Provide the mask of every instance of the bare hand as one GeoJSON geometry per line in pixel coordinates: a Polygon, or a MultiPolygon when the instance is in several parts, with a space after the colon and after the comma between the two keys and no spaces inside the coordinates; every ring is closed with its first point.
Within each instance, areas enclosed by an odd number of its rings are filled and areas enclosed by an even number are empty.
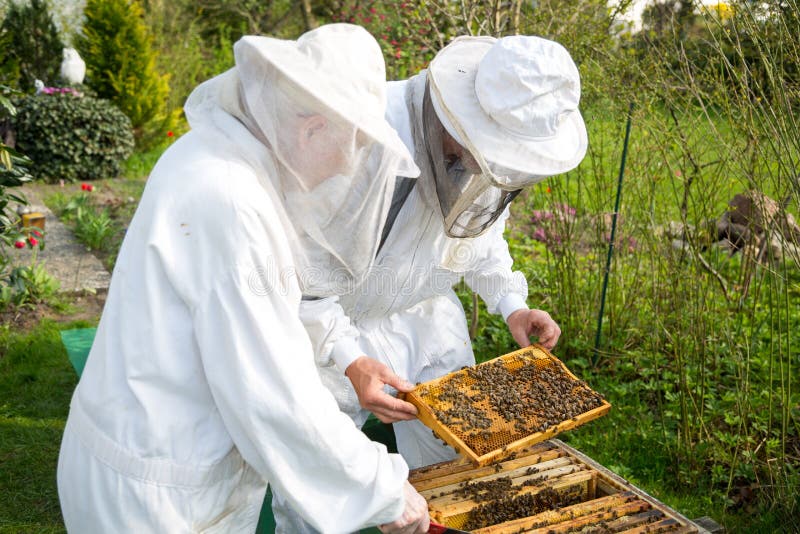
{"type": "Polygon", "coordinates": [[[398,376],[387,366],[382,363],[367,356],[361,356],[350,364],[345,371],[345,375],[349,378],[356,392],[361,406],[372,413],[381,421],[385,423],[392,423],[396,421],[415,419],[418,411],[414,405],[387,394],[383,389],[384,385],[389,385],[402,392],[407,392],[414,389],[414,385],[398,376]]]}
{"type": "Polygon", "coordinates": [[[379,529],[385,534],[424,534],[428,532],[430,524],[429,514],[427,504],[425,500],[414,488],[411,484],[406,481],[404,487],[405,507],[402,516],[398,519],[391,523],[379,526],[379,529]]]}
{"type": "Polygon", "coordinates": [[[561,332],[560,328],[547,312],[541,310],[533,309],[528,310],[520,309],[508,316],[507,321],[509,330],[517,343],[523,348],[530,345],[530,338],[533,334],[538,337],[538,342],[548,350],[552,349],[556,344],[560,336],[561,332]]]}

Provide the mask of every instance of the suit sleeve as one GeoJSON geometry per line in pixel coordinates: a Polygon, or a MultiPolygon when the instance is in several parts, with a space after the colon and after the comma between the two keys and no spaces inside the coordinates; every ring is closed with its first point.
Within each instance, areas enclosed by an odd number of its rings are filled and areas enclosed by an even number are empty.
{"type": "Polygon", "coordinates": [[[526,301],[528,294],[527,282],[522,272],[512,270],[513,261],[510,255],[508,245],[503,236],[505,225],[509,215],[509,209],[505,211],[486,234],[478,238],[474,244],[474,261],[470,267],[464,274],[464,278],[469,287],[478,293],[485,302],[490,313],[501,313],[505,320],[510,314],[519,309],[527,309],[526,301]]]}

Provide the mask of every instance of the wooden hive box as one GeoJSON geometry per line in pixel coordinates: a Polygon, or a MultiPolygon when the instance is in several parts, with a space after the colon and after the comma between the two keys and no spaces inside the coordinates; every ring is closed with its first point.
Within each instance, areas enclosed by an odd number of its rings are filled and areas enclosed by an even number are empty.
{"type": "Polygon", "coordinates": [[[709,533],[704,529],[561,441],[553,439],[526,448],[492,466],[475,466],[469,459],[461,458],[412,471],[408,480],[427,499],[432,520],[447,526],[480,534],[501,534],[522,533],[551,534],[572,532],[677,533],[709,533]]]}

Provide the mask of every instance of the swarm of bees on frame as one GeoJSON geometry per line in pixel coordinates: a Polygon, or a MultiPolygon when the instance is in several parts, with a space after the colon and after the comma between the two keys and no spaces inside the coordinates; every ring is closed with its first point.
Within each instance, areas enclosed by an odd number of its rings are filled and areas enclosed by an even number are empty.
{"type": "MultiPolygon", "coordinates": [[[[550,488],[546,488],[537,493],[529,493],[517,494],[518,487],[513,487],[509,478],[507,487],[496,484],[490,489],[483,487],[479,488],[472,484],[459,489],[465,491],[467,495],[477,502],[481,499],[484,503],[470,510],[466,521],[462,528],[466,530],[472,530],[494,525],[520,518],[537,514],[544,511],[562,508],[582,501],[580,491],[568,491],[560,493],[550,488]],[[467,493],[474,490],[475,494],[467,493]]],[[[497,479],[493,483],[503,479],[497,479]]]]}
{"type": "Polygon", "coordinates": [[[423,397],[430,397],[430,404],[437,419],[455,433],[478,454],[484,454],[497,448],[498,440],[506,444],[533,434],[545,431],[566,421],[577,421],[578,416],[602,405],[603,397],[590,389],[584,381],[575,379],[565,372],[561,366],[553,363],[538,368],[530,359],[519,359],[523,366],[514,370],[508,369],[506,360],[498,359],[479,366],[468,368],[440,382],[433,388],[425,388],[420,392],[423,397]]]}

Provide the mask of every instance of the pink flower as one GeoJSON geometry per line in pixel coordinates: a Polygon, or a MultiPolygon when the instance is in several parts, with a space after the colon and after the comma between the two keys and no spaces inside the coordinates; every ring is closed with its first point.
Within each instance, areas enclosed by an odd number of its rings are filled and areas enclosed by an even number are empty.
{"type": "Polygon", "coordinates": [[[382,22],[383,21],[386,19],[386,15],[382,14],[379,14],[379,18],[382,22]]]}
{"type": "Polygon", "coordinates": [[[394,39],[393,39],[390,44],[394,46],[398,45],[399,44],[396,39],[395,41],[394,39]]]}
{"type": "Polygon", "coordinates": [[[402,57],[402,52],[399,50],[397,50],[395,54],[395,56],[398,60],[399,59],[402,57]]]}
{"type": "Polygon", "coordinates": [[[387,41],[389,40],[389,36],[385,34],[384,34],[381,36],[382,40],[387,41]]]}
{"type": "Polygon", "coordinates": [[[29,237],[28,240],[28,242],[32,248],[38,244],[38,240],[34,237],[29,237]]]}
{"type": "Polygon", "coordinates": [[[19,240],[14,242],[14,247],[18,249],[24,248],[25,246],[25,242],[21,240],[19,240]]]}
{"type": "Polygon", "coordinates": [[[531,217],[531,221],[535,224],[544,221],[548,221],[553,219],[553,213],[549,211],[533,210],[531,217]]]}
{"type": "Polygon", "coordinates": [[[370,7],[369,9],[370,13],[375,14],[377,11],[375,7],[370,7]]]}
{"type": "Polygon", "coordinates": [[[575,216],[576,214],[576,209],[572,207],[565,203],[555,205],[557,206],[555,207],[565,215],[570,216],[575,216]]]}

